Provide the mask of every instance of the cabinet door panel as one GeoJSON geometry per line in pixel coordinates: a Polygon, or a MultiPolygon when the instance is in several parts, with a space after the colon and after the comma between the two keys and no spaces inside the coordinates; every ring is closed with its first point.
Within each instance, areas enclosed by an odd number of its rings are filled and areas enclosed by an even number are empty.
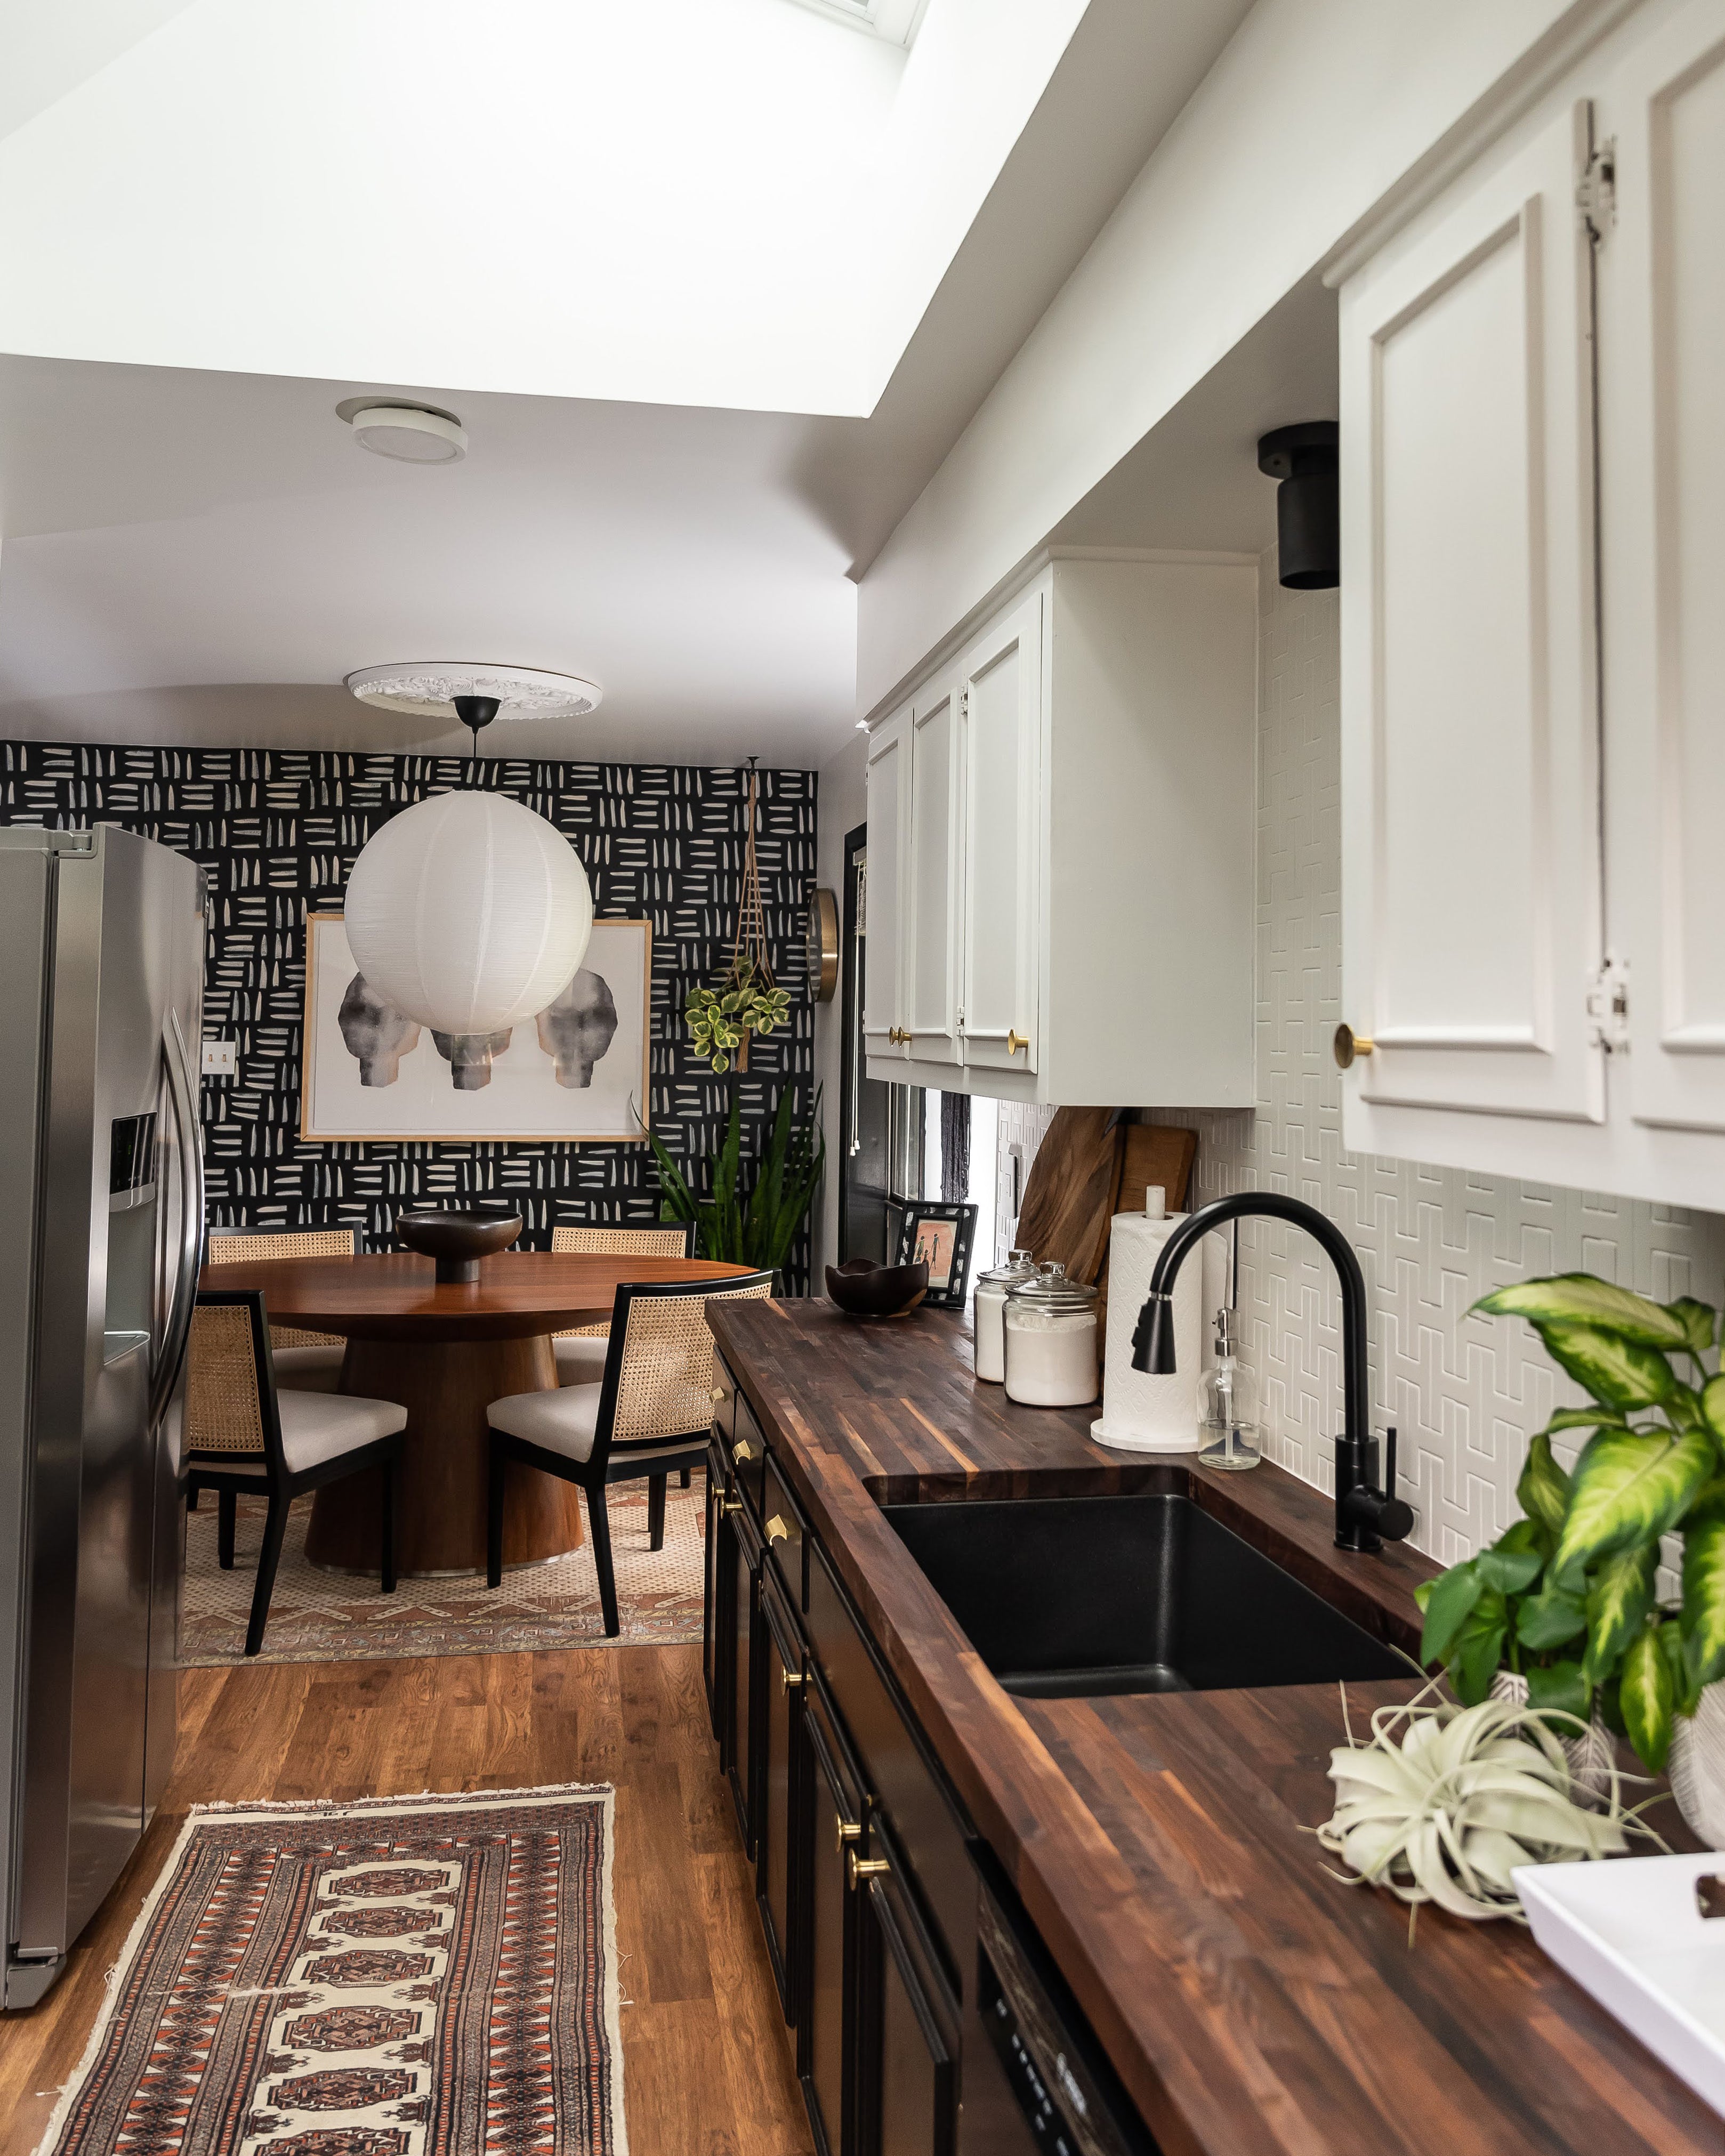
{"type": "Polygon", "coordinates": [[[864,874],[865,980],[862,1032],[866,1058],[906,1060],[909,1050],[896,1037],[904,1029],[903,983],[904,947],[910,867],[909,831],[911,802],[909,714],[907,709],[883,721],[870,738],[866,768],[868,846],[864,874]]]}
{"type": "Polygon", "coordinates": [[[722,1759],[730,1780],[745,1852],[752,1857],[756,1845],[756,1806],[759,1780],[758,1765],[761,1625],[758,1617],[759,1555],[746,1512],[740,1509],[726,1516],[727,1552],[723,1563],[727,1575],[726,1661],[731,1686],[726,1714],[730,1745],[722,1759]]]}
{"type": "MultiPolygon", "coordinates": [[[[867,1881],[862,1899],[863,1935],[859,1943],[858,2141],[865,2156],[951,2156],[956,2126],[957,2010],[914,1909],[890,1871],[867,1881]]],[[[891,1845],[875,1823],[870,1828],[870,1849],[891,1863],[891,1845]]]]}
{"type": "Polygon", "coordinates": [[[961,707],[964,799],[963,1033],[966,1060],[973,1065],[1034,1070],[1036,1064],[1041,696],[1041,597],[1037,593],[993,628],[963,661],[961,707]]]}
{"type": "Polygon", "coordinates": [[[1599,1121],[1604,1116],[1603,1063],[1586,1013],[1588,979],[1601,957],[1590,346],[1592,299],[1586,240],[1575,212],[1576,123],[1566,118],[1505,164],[1460,183],[1435,224],[1349,284],[1342,316],[1343,870],[1347,1017],[1376,1050],[1355,1067],[1360,1101],[1599,1121]]]}
{"type": "Polygon", "coordinates": [[[786,2020],[795,2023],[796,2005],[792,1974],[794,1857],[793,1838],[797,1799],[795,1759],[796,1691],[802,1681],[801,1656],[796,1646],[794,1628],[770,1578],[763,1578],[761,1592],[762,1634],[761,1738],[758,1753],[759,1790],[751,1810],[757,1837],[757,1892],[760,1917],[786,2020]]]}
{"type": "Polygon", "coordinates": [[[1630,1054],[1619,1073],[1639,1122],[1725,1130],[1725,408],[1720,393],[1719,354],[1725,346],[1725,259],[1719,245],[1719,204],[1725,200],[1725,40],[1715,5],[1681,12],[1628,55],[1602,100],[1599,126],[1616,137],[1617,219],[1600,252],[1602,443],[1605,566],[1611,937],[1630,967],[1630,1054]]]}
{"type": "Polygon", "coordinates": [[[799,2071],[819,2156],[839,2156],[854,2149],[854,2137],[846,2129],[852,2103],[851,2050],[855,2011],[853,1898],[847,1889],[845,1857],[860,1840],[863,1805],[858,1784],[817,1686],[805,1688],[800,1748],[806,1859],[801,1873],[802,1922],[797,1951],[802,1965],[798,1996],[799,2071]]]}
{"type": "Polygon", "coordinates": [[[959,1059],[957,1026],[960,885],[963,843],[958,685],[956,673],[937,680],[913,702],[911,721],[911,867],[906,940],[906,997],[911,1056],[921,1061],[955,1062],[959,1059]]]}

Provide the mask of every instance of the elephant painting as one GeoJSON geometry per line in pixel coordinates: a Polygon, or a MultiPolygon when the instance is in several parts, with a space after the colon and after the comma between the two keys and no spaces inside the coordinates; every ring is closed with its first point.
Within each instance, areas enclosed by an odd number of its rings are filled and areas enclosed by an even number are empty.
{"type": "Polygon", "coordinates": [[[539,1045],[555,1062],[557,1082],[565,1088],[584,1089],[591,1086],[594,1065],[606,1055],[619,1029],[619,1016],[611,989],[602,975],[583,968],[550,1004],[536,1016],[539,1045]]]}
{"type": "Polygon", "coordinates": [[[338,1022],[347,1050],[361,1065],[361,1086],[369,1088],[391,1086],[398,1079],[400,1058],[413,1050],[419,1040],[420,1026],[376,994],[361,974],[356,973],[345,992],[338,1011],[338,1022]]]}

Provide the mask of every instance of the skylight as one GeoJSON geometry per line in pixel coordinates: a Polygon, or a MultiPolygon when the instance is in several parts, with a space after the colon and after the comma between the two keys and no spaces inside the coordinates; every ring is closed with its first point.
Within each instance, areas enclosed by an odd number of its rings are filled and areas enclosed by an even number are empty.
{"type": "Polygon", "coordinates": [[[913,42],[928,0],[798,0],[796,3],[906,48],[913,42]]]}

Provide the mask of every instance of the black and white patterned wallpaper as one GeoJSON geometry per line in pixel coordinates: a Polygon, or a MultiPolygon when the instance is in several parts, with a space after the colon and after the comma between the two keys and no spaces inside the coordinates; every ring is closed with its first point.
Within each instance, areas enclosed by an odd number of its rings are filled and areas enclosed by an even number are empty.
{"type": "MultiPolygon", "coordinates": [[[[338,908],[352,861],[379,823],[428,793],[473,783],[465,760],[284,751],[154,748],[0,742],[0,821],[70,828],[114,824],[185,852],[209,871],[210,893],[205,1035],[237,1040],[237,1075],[203,1080],[209,1222],[270,1230],[353,1225],[367,1247],[388,1246],[396,1212],[418,1201],[506,1195],[523,1214],[522,1246],[547,1247],[552,1226],[648,1221],[659,1216],[656,1168],[645,1144],[417,1142],[305,1142],[299,1137],[305,914],[338,908]]],[[[654,1129],[700,1190],[737,1088],[747,1152],[757,1148],[786,1081],[812,1088],[812,1007],[806,994],[802,914],[815,877],[816,780],[812,772],[762,771],[757,844],[772,964],[792,996],[791,1027],[752,1045],[747,1075],[717,1078],[690,1052],[680,1019],[686,993],[723,968],[734,937],[744,853],[747,782],[743,769],[486,760],[481,781],[530,806],[570,838],[591,880],[597,917],[650,917],[653,927],[650,1116],[654,1129]]],[[[806,1235],[791,1270],[793,1288],[806,1285],[806,1235]]]]}

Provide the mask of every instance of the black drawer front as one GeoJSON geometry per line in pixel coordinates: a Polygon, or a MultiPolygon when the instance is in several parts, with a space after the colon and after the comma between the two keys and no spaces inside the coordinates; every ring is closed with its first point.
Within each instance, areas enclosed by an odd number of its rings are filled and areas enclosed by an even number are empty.
{"type": "Polygon", "coordinates": [[[800,1612],[807,1608],[805,1568],[809,1539],[803,1512],[776,1465],[770,1458],[766,1461],[763,1488],[760,1505],[763,1537],[783,1584],[795,1609],[800,1612]]]}
{"type": "Polygon", "coordinates": [[[976,1883],[966,1847],[967,1830],[896,1703],[821,1550],[814,1544],[809,1548],[807,1629],[813,1656],[872,1794],[886,1814],[907,1874],[929,1917],[949,1982],[956,1992],[976,1922],[976,1883]]]}
{"type": "Polygon", "coordinates": [[[738,1391],[734,1376],[724,1362],[722,1356],[716,1352],[714,1358],[712,1394],[714,1424],[727,1441],[733,1437],[735,1409],[738,1391]]]}
{"type": "Polygon", "coordinates": [[[732,1453],[735,1476],[757,1520],[763,1517],[764,1482],[768,1463],[765,1441],[746,1402],[739,1394],[736,1399],[732,1453]]]}

